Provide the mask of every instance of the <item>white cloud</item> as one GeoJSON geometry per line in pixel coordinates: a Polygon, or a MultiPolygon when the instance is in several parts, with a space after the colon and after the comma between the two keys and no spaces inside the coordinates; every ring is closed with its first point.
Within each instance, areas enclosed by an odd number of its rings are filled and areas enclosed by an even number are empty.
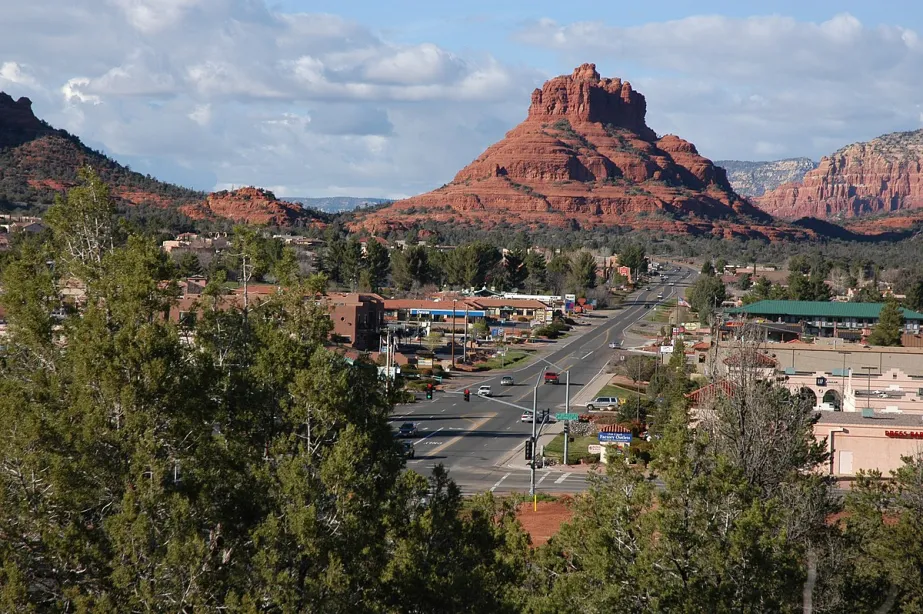
{"type": "Polygon", "coordinates": [[[197,173],[218,185],[245,184],[284,186],[282,193],[311,195],[340,194],[411,194],[439,186],[524,115],[530,90],[544,77],[535,71],[512,70],[491,57],[461,56],[431,43],[400,44],[384,39],[369,28],[334,15],[281,13],[261,0],[105,0],[111,10],[100,10],[99,0],[46,0],[39,11],[35,3],[15,3],[5,9],[0,31],[0,86],[16,97],[28,84],[36,113],[54,125],[73,131],[90,145],[131,161],[134,169],[182,182],[197,173]],[[36,87],[45,89],[41,96],[31,94],[36,87]]]}
{"type": "Polygon", "coordinates": [[[8,61],[0,64],[0,83],[8,83],[14,85],[20,85],[32,88],[38,88],[39,85],[35,78],[27,73],[27,68],[15,62],[8,61]]]}
{"type": "Polygon", "coordinates": [[[529,24],[516,34],[517,41],[555,50],[569,62],[595,61],[602,73],[627,78],[648,98],[648,123],[659,133],[674,132],[696,143],[702,153],[711,157],[746,159],[802,155],[817,157],[833,151],[821,148],[834,141],[837,147],[894,130],[914,129],[920,126],[918,105],[923,99],[923,85],[918,76],[923,70],[923,50],[916,32],[896,26],[867,26],[850,14],[838,14],[819,24],[776,15],[744,18],[698,16],[631,27],[615,27],[597,22],[561,24],[545,19],[529,24]]]}

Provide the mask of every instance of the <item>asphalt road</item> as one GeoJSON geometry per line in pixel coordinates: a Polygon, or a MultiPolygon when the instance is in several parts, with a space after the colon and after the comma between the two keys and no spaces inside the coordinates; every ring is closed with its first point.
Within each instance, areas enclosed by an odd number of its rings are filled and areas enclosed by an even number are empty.
{"type": "MultiPolygon", "coordinates": [[[[524,469],[521,448],[531,432],[531,423],[520,422],[522,411],[533,407],[533,389],[537,387],[537,406],[540,411],[547,408],[553,413],[564,411],[566,398],[565,374],[570,373],[570,398],[602,370],[614,354],[608,347],[609,341],[622,341],[624,332],[647,314],[659,303],[679,294],[696,274],[685,267],[680,273],[671,273],[668,282],[652,281],[650,291],[642,290],[629,296],[618,311],[609,311],[607,316],[594,314],[581,319],[585,324],[555,343],[539,358],[533,358],[527,366],[468,377],[457,387],[435,393],[434,399],[398,406],[392,418],[395,426],[408,421],[416,424],[419,433],[414,439],[416,457],[408,460],[408,468],[426,475],[436,464],[443,464],[466,495],[489,490],[500,493],[529,491],[530,471],[524,469]],[[561,373],[560,385],[542,384],[545,369],[561,373]],[[473,393],[483,384],[491,385],[494,397],[480,397],[473,393]],[[502,375],[512,375],[515,386],[499,386],[502,375]],[[472,391],[470,403],[464,401],[462,391],[466,386],[472,391]],[[513,459],[509,458],[518,448],[520,453],[513,459]]],[[[541,492],[578,493],[586,488],[585,474],[562,467],[538,470],[536,480],[541,492]]]]}

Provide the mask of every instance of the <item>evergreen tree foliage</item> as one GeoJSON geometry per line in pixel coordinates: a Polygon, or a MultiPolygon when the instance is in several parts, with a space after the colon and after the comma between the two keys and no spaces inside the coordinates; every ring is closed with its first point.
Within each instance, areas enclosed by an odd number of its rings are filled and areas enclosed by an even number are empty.
{"type": "Polygon", "coordinates": [[[900,307],[897,302],[893,300],[889,300],[883,305],[879,315],[879,320],[868,337],[868,343],[873,345],[886,346],[898,346],[902,345],[902,337],[904,330],[904,317],[900,307]]]}

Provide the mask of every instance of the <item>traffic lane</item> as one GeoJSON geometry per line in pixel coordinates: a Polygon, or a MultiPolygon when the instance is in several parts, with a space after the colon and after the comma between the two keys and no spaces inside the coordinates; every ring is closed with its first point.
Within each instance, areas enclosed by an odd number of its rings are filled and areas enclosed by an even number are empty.
{"type": "MultiPolygon", "coordinates": [[[[530,491],[531,481],[531,471],[524,469],[501,469],[478,473],[467,471],[450,471],[449,475],[459,486],[463,495],[470,496],[484,492],[491,492],[498,495],[515,493],[526,494],[530,491]]],[[[551,494],[571,494],[585,491],[589,486],[587,473],[583,471],[577,472],[563,470],[545,469],[536,469],[536,491],[551,494]]]]}
{"type": "MultiPolygon", "coordinates": [[[[528,385],[520,394],[513,391],[520,386],[500,388],[511,392],[492,399],[472,395],[470,403],[464,402],[462,396],[456,393],[437,393],[436,398],[416,404],[402,406],[392,418],[394,422],[415,421],[422,433],[445,430],[441,437],[459,430],[445,446],[443,458],[462,459],[467,463],[482,463],[502,458],[522,443],[509,441],[512,434],[523,440],[531,433],[531,423],[523,423],[520,418],[524,409],[531,409],[532,386],[528,385]],[[484,404],[503,405],[501,409],[495,409],[494,417],[483,420],[474,430],[460,424],[458,420],[469,420],[473,415],[484,411],[484,404]],[[472,437],[480,429],[483,434],[472,437]]],[[[595,343],[597,348],[604,344],[601,335],[606,331],[601,329],[577,339],[578,347],[562,348],[561,356],[574,359],[573,364],[561,365],[573,374],[572,388],[578,388],[595,375],[608,358],[598,353],[591,362],[586,360],[595,353],[589,352],[578,359],[577,355],[588,343],[595,343]]],[[[539,408],[556,409],[566,401],[566,384],[541,386],[539,408]]],[[[610,320],[609,326],[627,327],[649,310],[645,301],[610,320]]],[[[544,369],[541,364],[531,365],[537,382],[544,369]]],[[[434,438],[425,444],[441,446],[444,442],[434,438]]],[[[422,456],[434,456],[427,452],[417,452],[422,456]]],[[[642,291],[640,298],[647,294],[642,291]]]]}

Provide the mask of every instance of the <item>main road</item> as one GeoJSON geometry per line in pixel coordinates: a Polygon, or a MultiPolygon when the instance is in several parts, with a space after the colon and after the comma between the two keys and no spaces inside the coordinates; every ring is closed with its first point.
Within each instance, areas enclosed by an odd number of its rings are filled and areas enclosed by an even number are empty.
{"type": "MultiPolygon", "coordinates": [[[[537,406],[539,410],[548,409],[553,413],[565,411],[565,374],[569,372],[571,400],[592,379],[603,370],[614,353],[607,345],[613,341],[622,341],[625,332],[659,304],[678,294],[696,273],[686,267],[671,273],[668,280],[676,285],[652,281],[649,290],[643,289],[628,296],[619,309],[606,315],[590,313],[572,332],[532,358],[526,366],[464,377],[466,383],[435,394],[433,399],[398,406],[392,418],[393,423],[414,422],[419,434],[414,438],[415,458],[408,460],[408,468],[425,474],[438,464],[443,464],[466,495],[486,491],[501,492],[528,492],[530,472],[525,466],[521,448],[531,433],[531,423],[521,422],[522,411],[532,407],[533,388],[537,387],[537,406]],[[543,373],[547,370],[561,373],[559,385],[542,385],[543,373]],[[480,397],[475,394],[478,386],[491,385],[494,397],[480,397]],[[515,386],[500,386],[500,378],[505,375],[513,376],[515,386]],[[464,402],[462,391],[466,387],[471,390],[471,402],[464,402]]],[[[585,474],[561,468],[538,470],[536,482],[542,492],[577,492],[586,488],[585,474]]]]}

